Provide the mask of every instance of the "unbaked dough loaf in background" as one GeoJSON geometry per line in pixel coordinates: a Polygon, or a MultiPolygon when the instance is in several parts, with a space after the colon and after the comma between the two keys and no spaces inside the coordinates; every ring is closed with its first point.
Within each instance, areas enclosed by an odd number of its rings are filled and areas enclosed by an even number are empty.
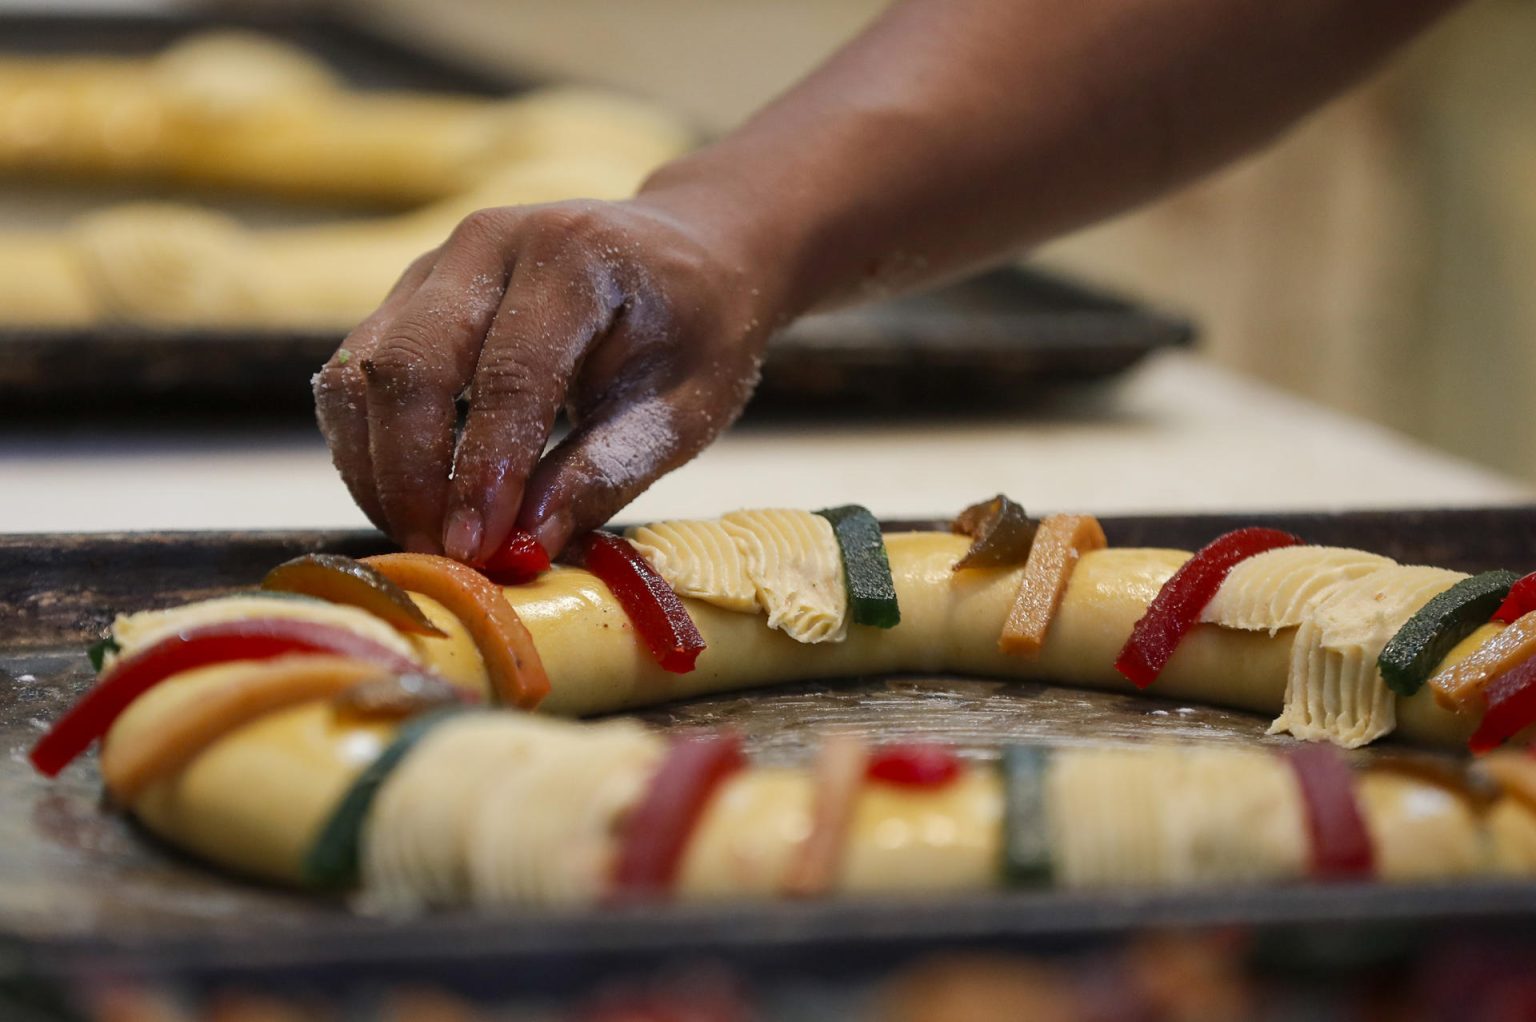
{"type": "Polygon", "coordinates": [[[581,198],[617,199],[632,194],[650,170],[688,148],[692,136],[678,120],[639,100],[594,90],[555,87],[503,100],[400,92],[360,92],[347,89],[325,66],[300,49],[251,33],[215,33],[191,38],[154,58],[0,58],[0,174],[51,180],[59,177],[238,190],[289,199],[389,208],[384,215],[295,227],[257,227],[199,206],[165,201],[132,203],[83,215],[61,231],[0,231],[0,323],[48,326],[123,324],[181,328],[347,329],[372,310],[411,259],[439,243],[460,217],[477,208],[581,198]]]}

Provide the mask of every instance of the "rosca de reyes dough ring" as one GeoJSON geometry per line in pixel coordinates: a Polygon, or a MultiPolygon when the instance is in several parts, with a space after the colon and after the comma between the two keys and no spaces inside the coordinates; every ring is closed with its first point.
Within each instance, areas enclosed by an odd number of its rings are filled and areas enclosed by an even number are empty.
{"type": "Polygon", "coordinates": [[[1272,883],[1343,876],[1390,881],[1536,872],[1532,771],[1498,758],[1485,771],[1452,759],[1438,775],[1339,752],[1388,736],[1453,751],[1490,726],[1479,705],[1512,735],[1536,719],[1519,663],[1486,678],[1487,698],[1449,709],[1427,685],[1406,695],[1387,685],[1379,668],[1385,652],[1424,676],[1451,670],[1499,637],[1506,624],[1472,619],[1498,601],[1443,598],[1467,576],[1261,530],[1228,534],[1197,552],[1107,546],[1097,523],[1058,518],[1054,530],[1016,521],[1009,544],[987,531],[880,533],[861,507],[822,514],[792,509],[741,510],[709,521],[658,523],[599,538],[608,556],[553,567],[527,583],[499,589],[445,559],[413,557],[407,574],[327,555],[271,573],[275,590],[119,617],[103,654],[101,679],[32,751],[35,764],[52,774],[98,739],[109,795],[166,840],[233,871],[299,886],[358,886],[367,902],[396,911],[467,905],[551,910],[637,899],[801,898],[1051,884],[1077,888],[1272,883]],[[624,719],[576,720],[694,696],[795,681],[919,671],[1135,691],[1115,665],[1133,662],[1149,694],[1264,713],[1296,738],[1250,748],[1150,745],[1013,746],[972,761],[938,745],[872,746],[849,734],[828,736],[825,753],[797,766],[754,764],[731,733],[661,733],[624,719]],[[1019,606],[1028,607],[1031,641],[1006,653],[998,642],[1019,606]],[[977,543],[991,544],[987,567],[957,567],[977,543]],[[692,653],[679,659],[665,643],[685,634],[692,653]],[[1054,544],[1031,562],[1031,536],[1054,544]]]}

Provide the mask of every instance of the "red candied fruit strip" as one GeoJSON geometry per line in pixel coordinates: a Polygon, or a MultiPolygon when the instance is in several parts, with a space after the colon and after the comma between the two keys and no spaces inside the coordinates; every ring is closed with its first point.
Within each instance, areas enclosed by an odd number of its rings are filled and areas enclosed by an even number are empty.
{"type": "Polygon", "coordinates": [[[212,664],[237,660],[261,660],[296,652],[333,653],[373,663],[403,673],[421,673],[420,666],[401,654],[342,628],[299,620],[272,618],[215,623],[171,635],[114,664],[85,695],[58,720],[30,751],[33,766],[45,776],[54,777],[96,740],[102,737],[121,713],[143,693],[172,675],[212,664]]]}
{"type": "Polygon", "coordinates": [[[614,894],[621,900],[654,898],[666,895],[673,887],[686,844],[712,795],[725,779],[745,767],[746,761],[740,736],[729,732],[687,736],[676,739],[652,779],[642,800],[626,819],[613,875],[614,894]]]}
{"type": "Polygon", "coordinates": [[[1493,750],[1529,726],[1536,723],[1536,657],[1522,662],[1490,680],[1484,690],[1486,708],[1478,726],[1469,740],[1469,749],[1475,753],[1483,753],[1493,750]]]}
{"type": "Polygon", "coordinates": [[[866,772],[868,779],[905,787],[921,788],[942,786],[954,780],[961,770],[961,762],[950,747],[942,744],[921,742],[891,744],[880,747],[871,754],[866,772]]]}
{"type": "Polygon", "coordinates": [[[1374,874],[1374,849],[1355,794],[1353,773],[1341,753],[1331,745],[1308,743],[1292,749],[1287,757],[1301,791],[1310,840],[1311,858],[1310,870],[1313,877],[1322,880],[1368,879],[1374,874]]]}
{"type": "Polygon", "coordinates": [[[1536,571],[1523,577],[1514,583],[1504,601],[1491,617],[1493,621],[1510,624],[1536,608],[1536,571]]]}
{"type": "Polygon", "coordinates": [[[1251,527],[1224,534],[1197,552],[1169,578],[1137,623],[1115,662],[1115,669],[1138,687],[1144,689],[1153,683],[1171,658],[1183,637],[1195,624],[1233,567],[1242,561],[1269,550],[1301,544],[1302,540],[1293,534],[1269,528],[1251,527]]]}
{"type": "Polygon", "coordinates": [[[582,566],[607,585],[659,665],[669,672],[680,674],[692,671],[699,655],[707,646],[684,605],[673,589],[625,539],[605,532],[592,532],[580,542],[578,554],[582,566]]]}
{"type": "Polygon", "coordinates": [[[539,542],[526,530],[514,529],[501,546],[478,570],[499,585],[520,585],[531,581],[550,569],[551,563],[548,554],[539,542]]]}

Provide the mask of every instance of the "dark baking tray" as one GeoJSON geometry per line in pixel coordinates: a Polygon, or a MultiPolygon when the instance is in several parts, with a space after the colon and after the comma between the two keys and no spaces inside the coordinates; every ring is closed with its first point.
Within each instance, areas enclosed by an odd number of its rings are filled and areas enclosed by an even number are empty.
{"type": "MultiPolygon", "coordinates": [[[[1194,330],[1188,320],[1141,307],[1120,297],[1012,266],[934,292],[860,309],[807,318],[776,339],[767,356],[755,406],[890,409],[980,405],[1007,408],[1046,387],[1114,376],[1158,348],[1190,344],[1194,330]]],[[[4,327],[0,329],[0,408],[32,413],[89,406],[104,411],[143,410],[147,405],[202,409],[244,405],[284,411],[308,408],[310,375],[337,348],[342,336],[329,332],[163,330],[151,328],[64,329],[4,327]]],[[[0,14],[0,51],[149,53],[190,32],[219,27],[255,28],[308,47],[361,87],[388,86],[504,95],[529,87],[532,79],[486,75],[381,35],[341,8],[330,14],[245,16],[199,12],[106,15],[0,14]]]]}
{"type": "MultiPolygon", "coordinates": [[[[12,754],[0,772],[0,940],[33,970],[331,984],[373,978],[432,981],[493,994],[570,991],[614,970],[705,955],[757,972],[874,969],[911,954],[956,946],[1067,950],[1153,926],[1236,925],[1418,933],[1463,924],[1504,932],[1536,924],[1536,884],[1489,881],[1455,885],[1339,886],[1185,892],[1010,892],[928,900],[894,899],[807,904],[715,905],[530,917],[449,914],[395,923],[356,915],[337,902],[280,892],[224,878],[165,849],[99,807],[94,758],[51,784],[33,776],[22,755],[42,727],[90,680],[82,644],[98,635],[113,612],[162,605],[249,585],[277,560],[317,548],[362,554],[383,546],[376,533],[218,533],[0,537],[0,736],[12,754]]],[[[756,755],[783,762],[803,758],[812,733],[831,724],[877,736],[918,733],[942,737],[983,758],[1002,740],[1028,738],[1058,743],[1154,736],[1248,743],[1284,742],[1262,736],[1267,720],[1243,713],[1186,707],[1151,698],[952,677],[920,676],[817,683],[697,699],[640,714],[658,727],[728,723],[744,732],[756,755]]],[[[1109,518],[1104,525],[1113,543],[1192,547],[1233,526],[1262,523],[1290,529],[1315,542],[1360,546],[1397,557],[1474,571],[1499,566],[1527,570],[1536,559],[1536,507],[1471,510],[1109,518]]]]}

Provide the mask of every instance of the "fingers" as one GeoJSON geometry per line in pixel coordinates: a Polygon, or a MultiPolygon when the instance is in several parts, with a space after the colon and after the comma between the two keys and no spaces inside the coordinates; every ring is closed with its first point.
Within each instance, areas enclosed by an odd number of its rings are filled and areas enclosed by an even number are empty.
{"type": "Polygon", "coordinates": [[[517,526],[530,530],[551,555],[563,549],[571,537],[600,526],[663,475],[687,461],[719,433],[712,420],[691,403],[654,394],[639,399],[614,401],[581,423],[541,461],[527,484],[517,526]]]}
{"type": "Polygon", "coordinates": [[[505,211],[483,211],[465,219],[445,246],[428,275],[380,331],[380,340],[370,355],[361,360],[366,386],[367,429],[374,490],[391,534],[410,551],[439,552],[442,548],[444,515],[453,455],[457,397],[468,386],[505,289],[511,267],[510,240],[515,232],[515,215],[505,211]]]}
{"type": "Polygon", "coordinates": [[[388,519],[377,496],[369,444],[366,387],[361,363],[375,351],[383,328],[429,275],[439,252],[434,249],[415,260],[406,270],[379,308],[348,335],[337,351],[311,380],[319,428],[329,447],[335,465],[351,495],[373,524],[382,530],[389,531],[388,519]]]}
{"type": "Polygon", "coordinates": [[[543,451],[570,382],[590,347],[610,328],[621,297],[589,259],[569,229],[538,225],[526,229],[506,295],[488,334],[473,375],[471,404],[454,459],[443,540],[449,555],[475,564],[495,553],[512,528],[522,503],[525,483],[543,451]]]}

